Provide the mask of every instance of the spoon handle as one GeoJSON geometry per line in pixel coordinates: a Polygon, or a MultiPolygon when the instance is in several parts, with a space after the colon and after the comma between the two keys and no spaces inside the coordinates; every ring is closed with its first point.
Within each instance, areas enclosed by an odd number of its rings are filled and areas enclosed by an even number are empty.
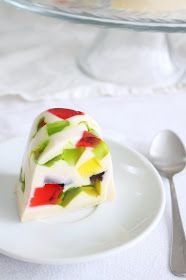
{"type": "Polygon", "coordinates": [[[186,242],[184,230],[180,214],[177,198],[174,183],[172,177],[170,180],[169,178],[171,195],[172,207],[172,223],[173,227],[172,246],[171,257],[170,262],[170,266],[171,270],[175,275],[180,276],[186,276],[186,242]]]}

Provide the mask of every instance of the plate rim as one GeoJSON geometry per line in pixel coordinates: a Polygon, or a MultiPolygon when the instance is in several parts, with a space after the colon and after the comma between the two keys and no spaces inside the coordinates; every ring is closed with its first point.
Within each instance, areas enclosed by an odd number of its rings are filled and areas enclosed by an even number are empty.
{"type": "MultiPolygon", "coordinates": [[[[72,264],[88,262],[99,258],[108,256],[113,254],[117,252],[120,252],[127,249],[132,247],[141,241],[145,239],[145,237],[153,231],[159,223],[163,215],[165,207],[166,201],[165,189],[164,184],[160,175],[156,169],[150,161],[141,153],[130,147],[115,140],[110,137],[106,137],[106,141],[107,141],[113,144],[121,147],[130,152],[139,158],[151,172],[153,172],[156,177],[159,184],[157,185],[159,189],[161,194],[161,198],[159,210],[154,217],[152,223],[146,227],[146,229],[138,236],[133,239],[122,245],[115,246],[114,248],[104,250],[100,252],[87,255],[80,257],[55,258],[50,259],[48,258],[40,258],[26,257],[20,254],[13,253],[3,249],[0,246],[0,253],[4,255],[20,261],[31,263],[40,264],[55,265],[72,264]]],[[[6,140],[0,141],[0,146],[9,142],[18,141],[26,141],[26,137],[13,137],[6,140]]]]}

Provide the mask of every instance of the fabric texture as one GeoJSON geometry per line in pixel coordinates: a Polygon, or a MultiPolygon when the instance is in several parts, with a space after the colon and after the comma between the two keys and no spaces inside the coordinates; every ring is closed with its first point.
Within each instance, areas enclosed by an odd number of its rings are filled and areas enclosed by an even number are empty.
{"type": "MultiPolygon", "coordinates": [[[[26,11],[17,9],[5,3],[0,3],[0,36],[1,40],[0,49],[0,96],[9,94],[22,96],[25,100],[32,100],[75,97],[79,98],[83,97],[125,95],[131,94],[135,95],[140,94],[165,94],[182,92],[186,87],[184,78],[175,86],[166,86],[166,78],[161,87],[154,89],[149,85],[148,88],[141,90],[132,86],[123,86],[114,84],[99,82],[90,78],[81,72],[77,66],[77,59],[91,44],[100,30],[94,26],[83,24],[76,24],[53,18],[46,17],[26,11]]],[[[127,43],[131,38],[130,32],[124,34],[125,38],[121,39],[120,45],[129,45],[127,49],[131,58],[131,62],[127,60],[126,70],[130,67],[130,63],[135,65],[135,60],[137,64],[136,69],[143,69],[143,66],[152,58],[152,65],[158,58],[162,63],[163,67],[170,58],[160,54],[157,56],[156,52],[151,53],[152,44],[156,46],[157,52],[159,51],[159,45],[163,44],[160,33],[160,39],[157,33],[154,37],[147,34],[134,49],[130,48],[130,43],[127,43]],[[142,45],[144,51],[141,53],[142,45]]],[[[179,59],[183,65],[186,56],[185,43],[185,37],[181,34],[172,34],[171,39],[179,50],[180,54],[179,59]]],[[[144,79],[148,79],[148,75],[158,75],[162,70],[155,67],[149,71],[146,70],[143,76],[144,79]]],[[[118,49],[113,43],[113,50],[117,60],[122,54],[122,49],[118,49]]],[[[100,49],[97,55],[100,60],[104,54],[104,50],[100,49]]],[[[105,76],[109,76],[112,65],[106,71],[105,76]]],[[[130,80],[130,71],[125,71],[124,76],[129,75],[130,80]]],[[[112,43],[112,38],[108,40],[108,44],[112,43]]],[[[167,66],[168,73],[172,70],[167,66]]],[[[136,35],[134,32],[133,36],[135,41],[136,35]]],[[[173,83],[174,77],[169,82],[173,83]]],[[[108,52],[107,56],[113,55],[108,52]]],[[[135,73],[135,66],[133,70],[135,73]]]]}

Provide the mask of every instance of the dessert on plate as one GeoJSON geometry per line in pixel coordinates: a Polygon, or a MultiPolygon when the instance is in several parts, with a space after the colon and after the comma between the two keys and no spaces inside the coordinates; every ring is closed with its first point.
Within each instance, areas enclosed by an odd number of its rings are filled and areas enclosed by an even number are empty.
{"type": "Polygon", "coordinates": [[[111,156],[107,145],[101,136],[98,124],[88,115],[82,112],[69,109],[59,108],[53,108],[41,113],[35,120],[31,129],[16,187],[16,191],[20,217],[22,221],[32,220],[50,217],[62,214],[71,211],[77,211],[84,208],[92,207],[106,201],[114,199],[114,188],[112,166],[111,156]]]}

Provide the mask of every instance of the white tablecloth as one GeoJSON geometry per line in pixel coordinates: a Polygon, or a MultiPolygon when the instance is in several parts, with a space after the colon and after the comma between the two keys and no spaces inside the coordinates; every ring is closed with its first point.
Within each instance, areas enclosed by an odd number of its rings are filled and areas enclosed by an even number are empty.
{"type": "MultiPolygon", "coordinates": [[[[122,86],[106,83],[99,82],[89,78],[78,69],[76,61],[79,54],[85,51],[89,47],[100,30],[94,26],[71,23],[57,19],[41,16],[27,11],[19,10],[11,6],[0,2],[0,96],[7,94],[14,95],[18,94],[28,100],[34,100],[55,97],[55,98],[80,97],[105,96],[135,94],[164,94],[184,92],[186,88],[186,76],[176,85],[166,87],[166,78],[161,87],[155,90],[149,85],[148,89],[139,90],[133,86],[122,86]]],[[[134,49],[129,47],[127,51],[137,68],[143,69],[144,65],[147,61],[151,60],[147,69],[151,66],[151,71],[146,70],[143,76],[143,80],[150,75],[156,76],[156,74],[163,72],[160,76],[165,74],[154,61],[161,61],[163,65],[167,65],[166,72],[170,73],[170,68],[168,60],[168,55],[157,54],[159,49],[159,45],[162,45],[162,49],[167,49],[163,44],[164,40],[158,36],[148,37],[148,32],[136,45],[134,49]],[[154,50],[150,52],[153,44],[154,50]]],[[[175,50],[179,50],[180,55],[179,59],[184,64],[186,53],[185,45],[186,43],[186,37],[181,34],[172,34],[171,39],[174,43],[175,50]]],[[[118,35],[121,39],[118,44],[123,45],[127,45],[127,40],[131,37],[130,33],[122,33],[118,35]]],[[[121,53],[124,51],[113,45],[114,53],[121,53]]],[[[126,69],[130,68],[130,61],[126,58],[126,69]]],[[[97,56],[104,56],[101,50],[97,50],[97,56]]],[[[130,79],[130,75],[127,71],[122,74],[126,76],[130,79]]],[[[133,32],[134,42],[137,36],[133,32]]],[[[107,56],[112,56],[108,49],[107,56]]],[[[107,41],[108,45],[115,39],[107,41]]],[[[172,83],[175,77],[170,79],[170,84],[172,83]]],[[[107,75],[110,75],[110,65],[107,75]]],[[[117,56],[115,61],[120,60],[117,56]]],[[[139,75],[138,79],[140,82],[141,78],[139,75]]]]}
{"type": "MultiPolygon", "coordinates": [[[[69,77],[68,67],[62,85],[58,79],[56,83],[42,84],[42,73],[37,63],[42,51],[46,54],[42,45],[40,50],[34,44],[31,37],[35,35],[28,29],[27,42],[29,46],[29,35],[32,43],[26,51],[22,47],[25,37],[25,28],[20,26],[19,32],[23,32],[24,36],[17,35],[17,26],[11,23],[14,16],[12,7],[6,19],[7,24],[0,25],[0,31],[7,29],[9,46],[5,36],[0,39],[0,94],[5,96],[0,97],[0,141],[19,135],[25,136],[28,132],[32,121],[36,114],[49,107],[73,107],[87,112],[97,119],[102,127],[104,134],[135,148],[146,155],[149,143],[156,132],[162,129],[169,128],[176,131],[186,143],[186,126],[185,122],[186,106],[186,97],[183,86],[181,91],[171,90],[168,95],[163,94],[151,95],[130,95],[114,97],[95,97],[84,99],[75,99],[71,94],[78,86],[78,93],[82,86],[92,93],[92,88],[98,92],[99,87],[94,88],[92,83],[84,78],[75,82],[74,88],[69,81],[64,85],[65,77],[69,77]],[[58,88],[69,94],[68,100],[52,99],[49,93],[53,92],[55,97],[60,96],[58,88]],[[34,91],[45,89],[38,93],[38,97],[46,96],[51,98],[29,102],[22,98],[32,99],[32,93],[35,99],[34,91]],[[27,80],[21,80],[22,69],[26,70],[27,80]],[[35,62],[29,64],[29,57],[35,54],[35,62]],[[25,64],[25,56],[27,61],[25,68],[20,66],[25,64]],[[7,65],[6,72],[3,66],[7,65]],[[12,30],[10,35],[10,25],[12,30]],[[11,95],[3,95],[8,93],[11,95]]],[[[167,194],[167,204],[165,213],[161,221],[154,231],[143,241],[132,248],[105,258],[82,264],[78,264],[59,266],[39,265],[20,262],[4,256],[0,254],[0,279],[5,280],[75,280],[143,280],[167,280],[176,278],[169,271],[168,264],[171,230],[171,216],[168,185],[166,183],[165,187],[167,194]]],[[[186,196],[186,171],[176,177],[177,192],[185,229],[186,227],[186,210],[185,206],[186,196]]],[[[64,50],[75,51],[73,46],[66,44],[64,50]]],[[[0,11],[0,24],[5,10],[4,5],[0,11]]],[[[63,50],[61,43],[57,46],[59,53],[63,50]]],[[[74,36],[77,36],[71,24],[70,29],[74,36]]],[[[31,30],[36,25],[34,21],[30,26],[31,30]]],[[[66,33],[59,25],[65,39],[66,33]]],[[[49,44],[45,36],[44,43],[49,44]]],[[[51,74],[47,72],[49,79],[51,74]]],[[[42,18],[43,23],[46,18],[42,18]]],[[[73,69],[72,64],[69,69],[73,69]]],[[[74,77],[78,74],[74,72],[74,77]]]]}

